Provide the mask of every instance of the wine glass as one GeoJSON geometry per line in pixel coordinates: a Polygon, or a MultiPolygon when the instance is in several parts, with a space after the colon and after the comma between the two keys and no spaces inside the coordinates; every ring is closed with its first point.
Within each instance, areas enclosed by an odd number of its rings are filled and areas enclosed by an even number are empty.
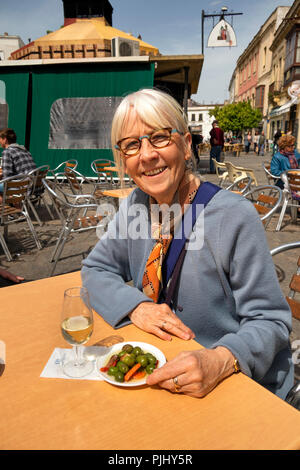
{"type": "Polygon", "coordinates": [[[89,297],[87,289],[83,287],[75,287],[65,290],[63,303],[61,325],[62,334],[65,340],[73,346],[74,359],[69,361],[63,365],[63,372],[70,377],[77,378],[83,377],[93,371],[94,366],[93,362],[83,359],[79,354],[79,346],[85,344],[91,336],[93,331],[93,316],[92,309],[90,305],[89,297]]]}

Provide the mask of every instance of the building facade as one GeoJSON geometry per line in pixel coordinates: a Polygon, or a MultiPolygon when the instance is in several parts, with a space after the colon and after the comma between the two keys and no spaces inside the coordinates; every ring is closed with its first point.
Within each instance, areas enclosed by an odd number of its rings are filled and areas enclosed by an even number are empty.
{"type": "Polygon", "coordinates": [[[300,111],[299,99],[300,95],[300,89],[299,85],[300,75],[300,0],[296,0],[287,13],[286,17],[277,30],[273,41],[270,48],[272,55],[272,73],[270,87],[269,120],[270,118],[270,137],[271,139],[278,128],[284,133],[290,132],[296,139],[298,149],[300,144],[300,131],[299,127],[300,111]]]}
{"type": "Polygon", "coordinates": [[[209,133],[212,127],[212,123],[215,118],[209,115],[209,111],[220,105],[212,104],[206,105],[208,104],[200,104],[192,100],[188,100],[188,124],[192,132],[203,136],[203,141],[209,141],[210,137],[209,133]]]}
{"type": "Polygon", "coordinates": [[[260,110],[262,114],[262,120],[259,126],[260,130],[263,130],[266,136],[269,136],[270,132],[269,105],[269,101],[270,92],[269,87],[272,82],[273,72],[273,59],[272,52],[270,48],[273,42],[276,33],[283,19],[289,10],[289,7],[282,6],[275,9],[261,27],[238,60],[236,68],[237,92],[237,101],[244,101],[249,100],[252,106],[260,110]]]}
{"type": "Polygon", "coordinates": [[[15,35],[9,35],[6,31],[4,34],[0,34],[0,60],[7,60],[10,56],[12,52],[24,46],[24,43],[20,37],[15,35]]]}

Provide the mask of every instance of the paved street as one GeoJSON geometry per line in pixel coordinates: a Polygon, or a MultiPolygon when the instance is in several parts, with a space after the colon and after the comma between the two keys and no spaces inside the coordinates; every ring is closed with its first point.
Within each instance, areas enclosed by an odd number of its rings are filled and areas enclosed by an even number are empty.
{"type": "MultiPolygon", "coordinates": [[[[2,267],[23,276],[28,280],[33,280],[48,277],[52,266],[49,260],[55,245],[59,232],[60,224],[59,220],[50,220],[46,212],[42,214],[44,222],[42,227],[35,223],[36,230],[44,248],[40,252],[31,239],[30,234],[25,223],[18,224],[18,227],[10,226],[9,231],[9,246],[14,255],[13,262],[7,262],[4,254],[0,247],[0,263],[2,267]]],[[[58,262],[55,274],[62,274],[80,269],[82,261],[98,240],[96,232],[92,230],[87,232],[72,235],[66,245],[62,255],[62,259],[58,262]]],[[[300,240],[300,223],[294,224],[289,223],[289,216],[287,215],[281,231],[275,232],[276,215],[267,228],[266,235],[270,249],[286,243],[300,240]]],[[[296,268],[296,263],[299,256],[299,250],[293,250],[277,256],[274,260],[277,268],[280,273],[280,284],[284,294],[288,295],[290,279],[296,268]]],[[[237,165],[253,169],[257,177],[259,184],[266,184],[266,179],[261,165],[263,161],[271,160],[269,155],[262,157],[251,152],[247,155],[243,152],[240,157],[235,157],[227,153],[226,159],[237,165]]],[[[217,183],[216,175],[207,174],[208,164],[208,156],[201,156],[200,172],[207,181],[217,183]]],[[[296,345],[295,341],[300,340],[300,322],[293,319],[293,331],[291,337],[292,344],[296,345]]],[[[300,367],[298,366],[296,373],[300,380],[300,367]]],[[[257,273],[257,282],[259,282],[259,273],[257,273]]]]}

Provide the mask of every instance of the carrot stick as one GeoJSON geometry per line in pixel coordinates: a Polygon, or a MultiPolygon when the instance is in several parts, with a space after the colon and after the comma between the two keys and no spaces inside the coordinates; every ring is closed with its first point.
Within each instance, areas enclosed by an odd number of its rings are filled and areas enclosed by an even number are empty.
{"type": "Polygon", "coordinates": [[[133,375],[141,366],[141,365],[142,364],[138,363],[136,364],[125,374],[124,379],[125,381],[129,381],[133,375]]]}
{"type": "Polygon", "coordinates": [[[147,373],[143,370],[138,371],[140,370],[138,370],[135,374],[134,372],[133,378],[136,379],[142,379],[146,374],[147,373]]]}

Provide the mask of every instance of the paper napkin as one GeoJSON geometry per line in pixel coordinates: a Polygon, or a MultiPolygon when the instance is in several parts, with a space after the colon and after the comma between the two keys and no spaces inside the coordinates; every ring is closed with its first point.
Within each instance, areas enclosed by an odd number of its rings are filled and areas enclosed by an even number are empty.
{"type": "MultiPolygon", "coordinates": [[[[72,349],[55,348],[50,357],[40,376],[40,377],[45,378],[54,378],[71,379],[73,378],[64,374],[62,367],[64,363],[73,358],[74,353],[72,349]]],[[[92,346],[83,348],[83,356],[90,360],[94,363],[94,370],[89,374],[83,377],[80,377],[80,379],[85,380],[104,380],[97,371],[96,364],[99,357],[107,354],[109,348],[98,346],[92,346]]]]}

